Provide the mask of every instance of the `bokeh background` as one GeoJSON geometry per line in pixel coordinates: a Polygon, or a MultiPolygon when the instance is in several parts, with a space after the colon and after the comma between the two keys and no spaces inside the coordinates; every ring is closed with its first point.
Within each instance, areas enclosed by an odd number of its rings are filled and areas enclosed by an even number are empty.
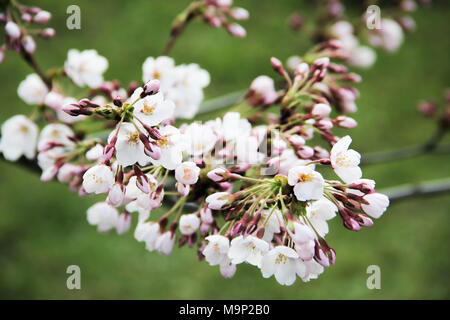
{"type": "MultiPolygon", "coordinates": [[[[11,163],[0,162],[0,298],[41,299],[347,299],[450,299],[450,262],[448,244],[450,237],[450,195],[411,199],[394,204],[374,226],[356,233],[343,228],[338,218],[332,221],[327,240],[337,251],[337,264],[327,270],[317,279],[306,284],[299,280],[292,287],[282,287],[273,279],[263,279],[258,268],[241,264],[232,280],[223,279],[218,269],[198,260],[194,251],[187,248],[177,249],[168,257],[146,251],[143,244],[135,241],[131,232],[122,236],[113,233],[100,234],[86,222],[85,210],[97,200],[92,197],[80,198],[58,182],[42,184],[37,175],[11,163]],[[73,264],[81,266],[82,290],[67,290],[66,285],[66,267],[73,264]],[[379,264],[382,274],[382,290],[369,290],[366,286],[366,267],[379,264]]],[[[442,93],[450,83],[449,51],[450,5],[443,1],[414,14],[418,27],[416,32],[407,35],[405,43],[395,55],[379,52],[377,63],[372,69],[360,72],[364,81],[358,87],[361,93],[355,117],[360,124],[352,133],[355,149],[365,153],[418,144],[426,140],[434,129],[433,122],[424,120],[416,111],[416,102],[421,99],[442,100],[442,93]]],[[[33,3],[54,13],[50,25],[58,31],[56,37],[48,42],[38,41],[37,59],[45,68],[62,66],[69,48],[87,49],[94,48],[109,59],[110,67],[105,75],[107,79],[118,78],[124,83],[141,78],[141,66],[146,57],[161,55],[173,17],[188,5],[189,0],[155,1],[139,0],[133,1],[41,0],[33,3]],[[82,30],[69,30],[65,27],[66,9],[69,4],[78,4],[81,9],[82,30]]],[[[287,25],[287,18],[294,10],[301,10],[307,19],[313,19],[313,8],[309,1],[293,1],[247,0],[234,3],[250,10],[251,18],[244,24],[249,36],[244,39],[231,38],[222,30],[215,30],[197,21],[191,24],[171,52],[177,63],[196,62],[211,72],[212,82],[205,92],[208,99],[246,87],[259,74],[273,75],[268,58],[275,56],[283,60],[293,54],[302,54],[311,45],[305,34],[292,32],[287,25]]],[[[364,176],[376,179],[378,189],[401,184],[450,176],[450,155],[442,155],[426,155],[410,159],[364,167],[364,176]]],[[[16,55],[8,53],[5,62],[0,65],[0,123],[16,113],[28,113],[32,110],[17,97],[17,86],[31,70],[16,55]]]]}

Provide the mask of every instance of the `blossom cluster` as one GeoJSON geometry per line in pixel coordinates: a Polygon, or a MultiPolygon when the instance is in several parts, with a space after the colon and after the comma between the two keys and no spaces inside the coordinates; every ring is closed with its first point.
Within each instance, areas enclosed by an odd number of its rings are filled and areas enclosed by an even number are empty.
{"type": "MultiPolygon", "coordinates": [[[[415,0],[409,0],[393,1],[394,7],[390,8],[383,7],[377,11],[369,10],[371,6],[362,8],[365,12],[358,19],[353,19],[345,15],[345,7],[342,1],[338,0],[331,0],[329,1],[324,1],[324,16],[317,21],[319,30],[317,32],[316,37],[321,41],[334,39],[340,41],[341,47],[340,55],[349,65],[360,68],[369,68],[376,62],[377,54],[374,48],[380,48],[385,51],[390,52],[394,52],[398,50],[404,41],[404,32],[410,32],[414,30],[416,26],[414,20],[410,14],[418,9],[419,6],[415,0]]],[[[303,25],[303,19],[301,15],[297,14],[293,14],[291,18],[294,28],[298,29],[296,21],[300,20],[303,25]]],[[[298,61],[299,56],[293,56],[288,60],[289,67],[294,69],[298,61]]],[[[425,3],[430,1],[420,1],[425,3]]]]}
{"type": "MultiPolygon", "coordinates": [[[[23,157],[36,161],[42,171],[40,179],[44,182],[56,179],[81,196],[101,193],[105,198],[87,209],[87,221],[101,232],[115,230],[120,235],[135,226],[134,237],[148,249],[166,255],[171,254],[175,245],[196,247],[199,258],[218,268],[224,277],[233,277],[238,264],[245,263],[258,267],[265,278],[273,276],[281,285],[292,285],[299,276],[304,282],[316,278],[328,267],[336,262],[336,251],[324,240],[329,231],[328,221],[339,215],[345,228],[355,231],[371,226],[387,209],[390,199],[375,191],[375,181],[365,178],[360,167],[360,154],[349,147],[353,139],[348,135],[339,138],[334,132],[334,128],[351,129],[358,125],[354,119],[345,114],[355,112],[359,93],[353,84],[362,80],[341,63],[343,46],[339,41],[330,40],[317,45],[304,55],[289,72],[277,58],[271,58],[271,66],[281,79],[277,81],[264,74],[254,79],[236,110],[204,123],[193,122],[175,126],[175,118],[194,118],[203,99],[203,89],[210,83],[210,74],[195,64],[176,65],[169,56],[148,57],[143,64],[143,85],[134,82],[124,89],[117,80],[105,81],[104,76],[109,61],[94,50],[69,50],[64,66],[46,83],[40,74],[32,74],[19,84],[18,95],[28,104],[33,105],[39,115],[17,115],[7,120],[1,127],[0,151],[7,160],[16,161],[23,157]],[[75,97],[65,93],[58,82],[63,77],[70,79],[73,85],[80,87],[84,95],[75,97]],[[102,123],[103,134],[85,132],[78,123],[102,123]],[[278,108],[279,113],[272,113],[273,108],[278,108]]],[[[231,8],[231,1],[201,1],[207,6],[238,19],[231,8]]]]}
{"type": "Polygon", "coordinates": [[[16,5],[10,6],[11,10],[2,12],[0,7],[0,25],[4,28],[6,37],[5,42],[0,48],[0,63],[4,61],[6,50],[8,49],[13,50],[19,53],[32,54],[36,48],[36,43],[33,34],[46,39],[53,37],[56,31],[52,28],[35,29],[31,32],[21,25],[26,24],[32,24],[38,27],[46,24],[51,18],[51,13],[35,6],[16,5]]]}

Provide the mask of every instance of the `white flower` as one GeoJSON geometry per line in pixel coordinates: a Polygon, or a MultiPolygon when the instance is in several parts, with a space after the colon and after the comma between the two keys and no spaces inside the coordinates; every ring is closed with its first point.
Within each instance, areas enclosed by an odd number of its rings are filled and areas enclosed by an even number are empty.
{"type": "Polygon", "coordinates": [[[261,75],[253,80],[250,86],[250,90],[252,91],[252,95],[250,98],[251,103],[256,105],[260,103],[267,105],[271,104],[277,100],[278,96],[276,92],[273,79],[265,75],[261,75]]]}
{"type": "Polygon", "coordinates": [[[160,158],[158,160],[150,159],[154,165],[161,165],[165,168],[170,170],[174,170],[182,161],[182,153],[186,148],[186,144],[185,140],[183,136],[178,129],[172,126],[168,125],[159,129],[161,136],[160,140],[156,141],[161,150],[160,158]]]}
{"type": "Polygon", "coordinates": [[[83,170],[80,166],[69,163],[65,163],[58,171],[57,177],[58,181],[65,183],[66,182],[70,182],[76,174],[77,174],[82,170],[83,170]]]}
{"type": "Polygon", "coordinates": [[[75,136],[72,130],[67,126],[63,124],[49,124],[43,128],[40,134],[38,144],[38,149],[40,150],[45,147],[49,143],[56,143],[61,144],[65,146],[74,146],[75,144],[70,138],[75,136]]]}
{"type": "Polygon", "coordinates": [[[263,154],[258,151],[259,147],[259,144],[256,137],[252,136],[245,136],[241,137],[236,137],[236,144],[235,151],[237,158],[238,163],[243,163],[256,164],[260,162],[263,158],[263,154]]]}
{"type": "Polygon", "coordinates": [[[175,242],[176,239],[175,234],[170,231],[166,231],[163,233],[156,239],[155,244],[155,249],[160,253],[166,255],[170,255],[174,246],[175,242]]]}
{"type": "Polygon", "coordinates": [[[102,145],[98,144],[96,144],[96,145],[87,151],[85,157],[86,155],[86,159],[90,161],[96,161],[102,158],[104,149],[102,145]]]}
{"type": "Polygon", "coordinates": [[[295,221],[293,224],[293,232],[290,232],[290,235],[293,241],[297,244],[302,244],[315,239],[314,233],[312,229],[308,226],[305,224],[301,222],[295,221]]]}
{"type": "Polygon", "coordinates": [[[85,172],[83,176],[83,186],[84,190],[88,193],[94,193],[99,194],[108,192],[113,185],[115,180],[111,167],[107,166],[103,164],[99,164],[92,167],[85,172]]]}
{"type": "Polygon", "coordinates": [[[229,263],[228,253],[229,249],[229,241],[226,237],[219,235],[212,235],[205,238],[208,242],[207,246],[204,249],[202,253],[205,257],[205,260],[212,266],[225,264],[229,263]]]}
{"type": "MultiPolygon", "coordinates": [[[[137,211],[141,212],[145,212],[152,209],[152,197],[157,187],[157,181],[153,175],[147,174],[148,181],[150,192],[148,193],[143,192],[137,185],[137,176],[132,176],[129,180],[126,189],[125,195],[127,199],[136,200],[136,206],[137,211]]],[[[131,212],[136,211],[136,210],[132,210],[127,207],[127,210],[131,212]]]]}
{"type": "Polygon", "coordinates": [[[187,151],[189,155],[196,156],[200,156],[209,153],[214,147],[217,141],[217,137],[214,133],[211,127],[194,122],[185,128],[184,133],[187,138],[187,151]]]}
{"type": "Polygon", "coordinates": [[[367,46],[358,46],[350,50],[349,54],[348,63],[356,67],[364,68],[368,68],[372,66],[375,62],[376,60],[376,55],[375,51],[371,48],[367,46]]]}
{"type": "Polygon", "coordinates": [[[399,48],[403,41],[404,36],[403,31],[400,25],[395,21],[391,19],[381,19],[381,29],[376,29],[372,30],[369,34],[368,40],[370,44],[377,47],[381,47],[390,52],[396,51],[399,48]]]}
{"type": "Polygon", "coordinates": [[[208,196],[205,200],[208,205],[209,208],[215,210],[220,210],[228,201],[229,196],[230,194],[226,192],[218,192],[208,196]]]}
{"type": "Polygon", "coordinates": [[[161,86],[161,90],[165,91],[173,84],[174,80],[174,60],[171,58],[165,56],[161,56],[156,58],[148,57],[145,61],[142,67],[143,75],[143,82],[145,83],[153,79],[159,79],[161,86]]]}
{"type": "Polygon", "coordinates": [[[138,99],[143,90],[141,86],[135,90],[133,94],[128,100],[129,103],[134,103],[134,110],[133,112],[134,116],[149,126],[155,126],[159,124],[164,120],[172,118],[174,113],[175,106],[173,102],[164,98],[163,93],[159,92],[157,94],[145,96],[143,99],[138,99]]]}
{"type": "Polygon", "coordinates": [[[230,248],[228,252],[228,256],[233,264],[239,264],[245,261],[252,265],[260,267],[261,260],[263,256],[268,252],[269,248],[269,243],[254,236],[250,235],[245,238],[241,235],[231,240],[230,248]]]}
{"type": "Polygon", "coordinates": [[[35,155],[38,133],[38,128],[36,124],[24,116],[22,115],[15,115],[3,123],[1,130],[0,150],[8,161],[16,161],[23,155],[29,159],[33,159],[35,155]]]}
{"type": "Polygon", "coordinates": [[[117,209],[111,206],[105,202],[99,202],[90,207],[87,211],[87,219],[90,225],[98,225],[98,232],[105,232],[111,229],[116,228],[118,221],[119,215],[117,209]]]}
{"type": "Polygon", "coordinates": [[[297,273],[301,277],[305,276],[306,267],[301,261],[296,251],[291,248],[284,246],[277,246],[269,251],[266,255],[264,255],[261,261],[261,270],[264,278],[268,278],[274,275],[277,281],[282,285],[291,285],[295,282],[297,273]]]}
{"type": "Polygon", "coordinates": [[[63,106],[65,97],[61,94],[55,91],[50,91],[45,97],[44,101],[45,105],[57,111],[63,106]]]}
{"type": "Polygon", "coordinates": [[[363,203],[361,205],[362,208],[365,213],[374,218],[380,218],[381,216],[386,210],[389,205],[389,199],[386,195],[379,193],[371,193],[366,195],[362,198],[365,200],[370,203],[368,205],[363,203]]]}
{"type": "Polygon", "coordinates": [[[306,211],[308,219],[312,225],[322,238],[327,234],[329,230],[327,221],[335,217],[336,215],[337,207],[330,201],[324,198],[319,200],[312,202],[306,207],[306,211]]]}
{"type": "Polygon", "coordinates": [[[81,86],[87,85],[88,87],[93,88],[99,87],[103,82],[103,74],[108,67],[108,62],[105,57],[98,55],[97,50],[87,50],[81,51],[74,49],[68,50],[68,56],[65,62],[64,67],[66,73],[76,85],[81,86]]]}
{"type": "Polygon", "coordinates": [[[307,282],[311,280],[312,279],[317,279],[320,274],[323,273],[324,269],[323,266],[318,263],[313,259],[310,259],[312,260],[302,262],[306,268],[305,275],[301,277],[303,282],[307,282]]]}
{"type": "Polygon", "coordinates": [[[49,91],[45,84],[37,74],[34,73],[29,75],[19,84],[18,89],[18,94],[20,98],[28,104],[43,104],[46,96],[49,91]]]}
{"type": "Polygon", "coordinates": [[[274,234],[279,233],[280,231],[280,227],[285,225],[284,224],[283,218],[280,210],[276,209],[266,209],[261,212],[261,216],[259,224],[265,228],[263,238],[263,240],[268,242],[272,241],[274,234]]]}
{"type": "Polygon", "coordinates": [[[124,233],[128,231],[130,229],[131,225],[131,221],[132,219],[130,214],[129,213],[126,213],[119,215],[118,220],[116,226],[116,230],[119,235],[124,233]]]}
{"type": "Polygon", "coordinates": [[[196,214],[184,214],[186,215],[182,215],[179,221],[179,226],[180,232],[184,235],[190,235],[196,232],[200,225],[200,220],[196,214]]]}
{"type": "Polygon", "coordinates": [[[216,132],[218,136],[222,138],[226,141],[233,141],[240,137],[245,137],[250,135],[251,129],[251,125],[247,119],[241,119],[239,113],[235,112],[229,112],[224,115],[223,119],[218,119],[211,125],[216,132]]]}
{"type": "Polygon", "coordinates": [[[220,271],[223,277],[226,278],[232,278],[234,275],[236,271],[236,265],[230,262],[229,263],[220,265],[220,271]]]}
{"type": "MultiPolygon", "coordinates": [[[[300,159],[297,157],[292,149],[288,148],[288,149],[283,150],[281,156],[272,158],[270,161],[270,167],[275,170],[274,174],[276,173],[284,175],[287,175],[290,169],[297,166],[302,166],[306,165],[309,161],[300,159]]],[[[297,136],[293,139],[300,140],[304,143],[304,138],[297,136]]],[[[314,169],[315,168],[314,164],[309,166],[314,169]]]]}
{"type": "Polygon", "coordinates": [[[134,233],[134,237],[135,237],[137,241],[146,243],[146,249],[150,251],[152,251],[155,249],[155,245],[156,241],[160,235],[160,226],[158,223],[154,222],[144,222],[140,221],[137,225],[134,233]]]}
{"type": "Polygon", "coordinates": [[[175,172],[175,177],[177,181],[181,183],[186,185],[190,185],[195,184],[198,180],[200,172],[200,168],[198,168],[194,162],[188,161],[182,163],[176,167],[175,172]]]}
{"type": "MultiPolygon", "coordinates": [[[[119,133],[118,131],[117,141],[115,145],[116,149],[116,155],[117,163],[125,167],[135,164],[137,162],[143,166],[149,162],[150,158],[145,155],[144,150],[144,146],[139,137],[139,132],[134,125],[128,122],[125,122],[120,125],[119,133]]],[[[114,129],[111,133],[108,139],[108,143],[110,142],[115,134],[117,129],[114,129]]]]}
{"type": "Polygon", "coordinates": [[[323,197],[324,181],[322,175],[311,168],[307,166],[298,166],[290,169],[288,173],[288,181],[289,185],[294,186],[294,193],[299,201],[315,200],[323,197]]]}
{"type": "Polygon", "coordinates": [[[345,136],[335,143],[331,150],[330,155],[331,164],[335,172],[344,182],[349,183],[361,178],[362,172],[359,166],[361,155],[354,150],[348,149],[350,144],[352,140],[350,136],[345,136]]]}

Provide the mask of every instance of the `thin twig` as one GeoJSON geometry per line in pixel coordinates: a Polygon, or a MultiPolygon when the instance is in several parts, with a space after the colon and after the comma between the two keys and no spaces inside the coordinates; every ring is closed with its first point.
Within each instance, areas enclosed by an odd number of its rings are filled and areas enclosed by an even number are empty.
{"type": "Polygon", "coordinates": [[[361,164],[364,165],[374,164],[382,162],[386,162],[414,157],[427,153],[437,152],[441,152],[450,149],[450,145],[439,146],[439,143],[445,135],[447,131],[444,127],[439,126],[435,133],[426,143],[422,145],[402,148],[395,150],[382,152],[378,152],[364,155],[361,160],[361,164]]]}
{"type": "Polygon", "coordinates": [[[379,192],[386,194],[389,198],[391,202],[395,202],[400,200],[404,200],[409,198],[421,196],[427,196],[436,195],[448,192],[450,192],[450,178],[445,178],[447,179],[442,179],[423,182],[407,184],[381,190],[379,192]]]}

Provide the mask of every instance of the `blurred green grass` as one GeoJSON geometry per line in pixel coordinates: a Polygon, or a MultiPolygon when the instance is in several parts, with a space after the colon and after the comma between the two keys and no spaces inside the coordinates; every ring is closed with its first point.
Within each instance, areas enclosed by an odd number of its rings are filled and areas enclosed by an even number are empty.
{"type": "MultiPolygon", "coordinates": [[[[175,250],[169,257],[147,252],[142,245],[134,240],[131,232],[120,237],[113,233],[103,235],[87,224],[85,210],[96,201],[90,197],[80,198],[58,183],[42,184],[37,176],[12,164],[1,162],[0,169],[2,175],[0,186],[0,298],[57,299],[99,298],[148,299],[434,299],[450,298],[450,261],[447,243],[450,238],[450,195],[413,199],[393,205],[374,226],[357,234],[344,229],[337,219],[333,220],[327,240],[337,251],[337,264],[311,283],[296,282],[292,287],[280,287],[274,279],[262,279],[259,269],[241,264],[232,280],[222,279],[218,269],[198,260],[194,252],[185,248],[175,250]],[[66,287],[66,267],[73,264],[81,266],[82,290],[69,291],[66,287]],[[371,264],[380,265],[382,274],[382,290],[366,289],[366,268],[371,264]]],[[[441,99],[443,90],[450,84],[450,66],[448,60],[450,41],[446,35],[450,29],[449,6],[443,2],[415,14],[418,30],[408,36],[399,52],[392,55],[379,52],[377,64],[373,69],[361,73],[364,80],[360,87],[359,111],[355,116],[360,125],[353,131],[354,147],[362,153],[385,150],[423,142],[432,132],[433,124],[423,120],[414,109],[419,99],[441,99]]],[[[60,1],[42,0],[34,3],[52,12],[54,17],[50,25],[57,29],[57,36],[47,43],[39,40],[37,58],[46,68],[62,65],[69,48],[87,49],[94,48],[109,59],[110,65],[106,79],[118,78],[124,83],[141,78],[141,65],[146,57],[161,54],[172,18],[188,5],[189,1],[60,1]],[[70,31],[65,28],[66,9],[69,4],[79,4],[82,15],[82,29],[70,31]]],[[[195,62],[210,71],[213,83],[205,90],[208,98],[247,87],[251,80],[259,74],[274,75],[268,62],[272,55],[284,60],[292,54],[302,54],[310,45],[306,37],[290,31],[285,20],[292,11],[302,9],[307,20],[312,18],[311,6],[304,1],[247,1],[234,1],[249,10],[252,16],[245,26],[249,36],[244,40],[229,37],[223,30],[214,30],[197,22],[193,23],[175,46],[172,55],[177,63],[195,62]]],[[[450,176],[450,155],[426,155],[417,158],[364,168],[364,176],[376,179],[378,188],[450,176]]],[[[17,85],[30,71],[15,54],[8,53],[6,60],[0,67],[1,101],[0,122],[17,113],[29,113],[30,109],[16,96],[17,85]]]]}

